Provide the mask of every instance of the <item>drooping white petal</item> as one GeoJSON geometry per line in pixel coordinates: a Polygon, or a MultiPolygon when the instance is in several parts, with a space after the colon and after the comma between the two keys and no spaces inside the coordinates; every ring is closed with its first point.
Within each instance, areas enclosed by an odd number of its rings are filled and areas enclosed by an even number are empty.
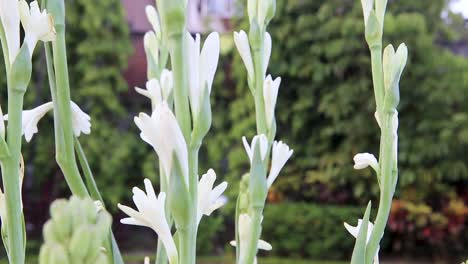
{"type": "Polygon", "coordinates": [[[253,80],[255,72],[254,73],[254,68],[252,56],[249,42],[247,34],[243,31],[239,31],[241,32],[234,32],[234,40],[235,44],[244,63],[247,70],[248,75],[251,80],[253,80]]]}
{"type": "Polygon", "coordinates": [[[178,253],[171,232],[169,225],[167,222],[165,214],[165,193],[160,193],[159,197],[156,196],[151,182],[147,179],[144,180],[146,193],[135,187],[133,190],[133,199],[138,209],[138,211],[124,205],[118,204],[119,209],[131,217],[120,220],[124,224],[145,226],[154,230],[160,238],[169,256],[170,264],[172,259],[177,259],[178,253]]]}
{"type": "MultiPolygon", "coordinates": [[[[26,142],[30,142],[34,134],[36,134],[38,131],[37,125],[38,123],[46,113],[53,109],[53,104],[54,103],[51,102],[44,104],[30,110],[24,110],[22,113],[22,132],[25,136],[26,142]]],[[[4,120],[8,120],[8,114],[4,116],[4,120]]]]}
{"type": "Polygon", "coordinates": [[[142,139],[153,147],[161,161],[167,177],[171,175],[172,170],[174,153],[181,167],[184,179],[188,187],[188,158],[187,145],[184,137],[175,116],[169,108],[168,103],[164,102],[155,108],[151,117],[146,114],[142,113],[137,117],[135,117],[135,122],[137,126],[141,131],[140,135],[142,139]]]}
{"type": "Polygon", "coordinates": [[[281,82],[281,78],[280,77],[276,78],[273,82],[271,75],[269,75],[265,78],[263,92],[265,109],[267,121],[268,126],[271,127],[273,122],[278,93],[281,82]]]}
{"type": "MultiPolygon", "coordinates": [[[[358,220],[358,225],[355,227],[350,225],[346,223],[344,223],[344,225],[347,230],[353,237],[357,238],[362,225],[363,220],[361,219],[358,220]]],[[[374,226],[373,223],[369,222],[368,225],[368,229],[367,233],[366,244],[369,243],[370,238],[373,231],[374,226]]],[[[379,249],[377,249],[377,251],[376,255],[374,259],[374,264],[378,264],[379,262],[379,256],[378,258],[379,249]]]]}
{"type": "Polygon", "coordinates": [[[252,141],[251,145],[249,145],[246,138],[244,137],[242,138],[244,147],[251,162],[253,161],[254,150],[257,143],[260,144],[260,149],[261,159],[265,161],[267,150],[268,152],[268,141],[267,137],[263,134],[254,137],[252,141]]]}
{"type": "Polygon", "coordinates": [[[370,166],[377,172],[379,172],[379,165],[377,160],[373,154],[367,153],[360,153],[356,155],[355,155],[353,159],[355,164],[354,167],[354,169],[358,170],[368,168],[366,167],[370,166]]]}
{"type": "Polygon", "coordinates": [[[89,135],[91,132],[91,117],[83,111],[82,110],[77,104],[72,101],[71,103],[72,115],[72,124],[74,133],[76,137],[80,137],[81,133],[89,135]]]}
{"type": "Polygon", "coordinates": [[[158,39],[162,38],[161,37],[161,27],[160,23],[159,16],[154,6],[150,5],[147,5],[145,9],[146,14],[149,21],[152,26],[155,33],[158,39]]]}
{"type": "MultiPolygon", "coordinates": [[[[263,240],[260,239],[257,245],[258,249],[267,251],[271,251],[272,249],[272,245],[267,242],[263,240]]],[[[235,240],[231,240],[233,241],[230,241],[230,245],[236,247],[237,245],[236,241],[235,240]]]]}
{"type": "Polygon", "coordinates": [[[273,144],[272,151],[272,160],[270,172],[267,181],[268,187],[269,189],[278,176],[281,170],[292,155],[293,154],[293,150],[289,148],[289,146],[280,141],[279,142],[275,141],[273,144]]]}
{"type": "Polygon", "coordinates": [[[37,42],[40,40],[45,42],[55,40],[56,35],[54,22],[53,17],[44,10],[42,13],[40,9],[37,1],[31,2],[29,6],[25,0],[20,0],[19,5],[21,20],[25,33],[25,41],[30,51],[31,57],[37,42]]]}
{"type": "Polygon", "coordinates": [[[263,76],[267,75],[266,74],[270,59],[272,50],[272,41],[271,36],[267,31],[265,34],[264,41],[263,66],[263,76]]]}
{"type": "Polygon", "coordinates": [[[225,199],[222,198],[222,193],[226,190],[228,183],[224,182],[213,188],[214,183],[216,179],[216,175],[214,170],[210,169],[207,173],[203,175],[199,181],[198,186],[198,209],[197,222],[199,223],[203,215],[209,216],[213,211],[219,208],[225,204],[225,199]]]}
{"type": "Polygon", "coordinates": [[[152,79],[146,82],[146,90],[136,87],[135,90],[142,95],[146,96],[147,97],[151,100],[152,108],[153,109],[162,102],[162,93],[159,81],[156,79],[152,79]]]}
{"type": "Polygon", "coordinates": [[[373,8],[374,0],[361,0],[362,7],[364,19],[365,25],[367,25],[367,22],[371,12],[373,8]]]}
{"type": "Polygon", "coordinates": [[[14,0],[0,0],[0,18],[4,29],[5,35],[6,40],[8,48],[10,64],[14,64],[13,63],[19,51],[20,45],[20,19],[19,6],[18,1],[14,0]]]}

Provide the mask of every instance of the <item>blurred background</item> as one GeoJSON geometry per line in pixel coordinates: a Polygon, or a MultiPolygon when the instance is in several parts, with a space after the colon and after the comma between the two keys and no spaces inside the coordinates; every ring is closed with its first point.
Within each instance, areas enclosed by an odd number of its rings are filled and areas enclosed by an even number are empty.
{"type": "MultiPolygon", "coordinates": [[[[379,131],[374,119],[375,106],[371,78],[369,52],[365,41],[361,6],[359,0],[278,0],[276,16],[269,28],[273,41],[273,53],[269,73],[283,78],[277,108],[278,138],[288,143],[295,151],[293,158],[287,165],[269,193],[262,236],[273,245],[273,250],[259,263],[288,263],[286,259],[294,259],[294,263],[329,263],[324,261],[345,261],[349,258],[355,241],[342,226],[345,221],[354,224],[363,213],[365,204],[370,200],[377,205],[378,191],[377,181],[371,170],[353,171],[352,156],[360,152],[378,153],[379,131]]],[[[390,0],[386,19],[384,43],[398,45],[403,41],[409,46],[409,61],[401,82],[399,182],[386,234],[381,246],[381,257],[389,263],[459,263],[468,257],[468,141],[468,0],[446,0],[416,1],[390,0]]],[[[73,99],[92,116],[92,136],[80,137],[106,204],[115,217],[114,229],[120,245],[127,254],[138,256],[155,253],[156,235],[143,228],[123,226],[117,221],[123,216],[117,209],[117,202],[131,204],[131,187],[142,185],[144,178],[149,178],[158,186],[157,161],[154,151],[140,139],[132,119],[138,112],[150,112],[150,102],[134,92],[133,86],[144,87],[146,80],[146,64],[143,46],[143,34],[150,29],[143,8],[155,0],[68,0],[67,5],[67,39],[73,99]]],[[[247,86],[245,69],[233,43],[232,32],[248,28],[242,0],[189,0],[188,27],[191,33],[222,32],[222,53],[212,93],[213,126],[202,148],[200,172],[214,167],[220,179],[230,182],[227,194],[228,204],[212,216],[203,220],[199,232],[198,251],[200,256],[218,256],[205,263],[233,263],[223,258],[235,254],[228,244],[233,237],[234,207],[240,176],[247,171],[249,163],[241,143],[241,136],[253,136],[255,132],[254,104],[247,86]]],[[[48,218],[48,207],[53,200],[70,195],[62,175],[54,159],[53,122],[50,116],[39,123],[39,134],[23,148],[27,172],[23,187],[24,208],[27,224],[29,254],[36,254],[41,241],[41,227],[48,218]]],[[[35,69],[25,105],[29,109],[50,100],[44,53],[39,47],[34,59],[35,69]]],[[[1,101],[6,106],[6,96],[3,90],[1,101]]],[[[5,88],[5,78],[0,83],[5,88]]]]}

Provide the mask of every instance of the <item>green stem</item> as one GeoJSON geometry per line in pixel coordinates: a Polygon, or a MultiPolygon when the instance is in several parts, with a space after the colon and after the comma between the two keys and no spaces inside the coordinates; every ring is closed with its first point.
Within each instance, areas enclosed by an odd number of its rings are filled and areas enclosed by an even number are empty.
{"type": "Polygon", "coordinates": [[[24,220],[22,210],[20,179],[20,169],[19,167],[21,154],[22,122],[22,113],[24,93],[16,91],[13,87],[8,87],[8,111],[9,117],[7,131],[7,142],[10,152],[10,156],[2,162],[4,170],[2,174],[6,204],[6,227],[8,238],[8,247],[10,259],[10,263],[21,264],[25,262],[25,246],[23,225],[21,224],[24,220]]]}
{"type": "Polygon", "coordinates": [[[264,206],[256,206],[251,209],[251,221],[250,240],[249,240],[246,248],[248,249],[248,253],[245,255],[245,259],[241,260],[240,264],[253,264],[257,254],[258,248],[258,242],[260,238],[262,228],[261,225],[262,215],[264,206]]]}
{"type": "MultiPolygon", "coordinates": [[[[378,44],[380,45],[375,45],[370,47],[371,55],[372,72],[373,80],[373,84],[376,103],[377,111],[378,115],[382,115],[382,109],[383,107],[385,90],[384,89],[383,69],[382,58],[382,44],[378,44]]],[[[381,118],[384,116],[380,116],[381,118]]]]}
{"type": "MultiPolygon", "coordinates": [[[[167,256],[162,240],[159,237],[158,239],[155,264],[166,264],[168,259],[167,256]]],[[[163,167],[160,161],[159,162],[159,166],[160,184],[161,192],[165,192],[167,194],[168,185],[166,176],[165,176],[163,167]]],[[[166,200],[165,209],[166,219],[170,227],[172,226],[172,221],[170,213],[170,209],[166,200]]]]}
{"type": "Polygon", "coordinates": [[[83,149],[78,139],[78,138],[75,137],[75,139],[76,153],[82,169],[86,184],[88,190],[89,190],[91,198],[94,200],[98,200],[104,203],[104,202],[101,195],[99,191],[92,172],[90,167],[83,149]]]}
{"type": "Polygon", "coordinates": [[[263,94],[264,84],[264,72],[263,68],[266,67],[263,65],[264,43],[264,34],[261,34],[260,41],[261,45],[258,47],[252,50],[253,55],[253,59],[255,71],[255,92],[254,96],[255,104],[256,119],[257,129],[257,134],[263,134],[268,135],[268,129],[266,120],[266,116],[264,98],[263,94]]]}
{"type": "Polygon", "coordinates": [[[196,254],[196,247],[194,247],[194,243],[192,242],[196,240],[196,230],[192,230],[194,229],[190,227],[186,228],[177,228],[177,232],[179,233],[179,263],[188,264],[195,264],[196,262],[195,256],[196,254]]]}
{"type": "Polygon", "coordinates": [[[176,35],[172,35],[169,41],[172,68],[174,79],[174,100],[176,116],[183,134],[187,143],[190,142],[191,123],[191,119],[189,107],[188,92],[188,68],[187,63],[184,59],[186,58],[186,51],[185,47],[184,34],[178,34],[176,35]]]}
{"type": "Polygon", "coordinates": [[[366,263],[372,263],[374,257],[376,253],[385,230],[390,212],[392,201],[394,181],[393,172],[393,167],[394,163],[393,158],[393,140],[396,140],[393,134],[392,119],[393,111],[386,111],[384,120],[381,120],[382,124],[382,155],[379,160],[381,168],[380,178],[381,180],[381,187],[379,207],[374,226],[366,251],[366,263]]]}
{"type": "Polygon", "coordinates": [[[56,40],[53,44],[53,56],[55,69],[57,98],[56,102],[57,110],[63,136],[63,148],[64,152],[63,155],[57,155],[57,161],[63,172],[66,180],[73,194],[74,194],[80,197],[85,197],[89,196],[88,192],[79,172],[76,160],[74,146],[74,137],[72,127],[72,119],[70,89],[69,85],[68,72],[65,37],[65,25],[56,25],[56,31],[57,33],[56,40]]]}

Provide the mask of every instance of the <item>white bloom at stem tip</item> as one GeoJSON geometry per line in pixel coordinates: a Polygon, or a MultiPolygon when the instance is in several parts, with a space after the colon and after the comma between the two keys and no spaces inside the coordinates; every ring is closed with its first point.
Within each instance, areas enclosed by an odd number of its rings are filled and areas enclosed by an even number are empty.
{"type": "Polygon", "coordinates": [[[161,38],[161,27],[158,13],[155,8],[155,7],[151,5],[147,5],[145,9],[146,15],[148,19],[148,20],[152,26],[158,40],[162,39],[161,38]]]}
{"type": "Polygon", "coordinates": [[[267,121],[268,127],[271,127],[274,119],[278,93],[281,82],[281,78],[280,77],[276,78],[273,82],[271,75],[268,75],[264,81],[263,93],[264,99],[265,110],[267,121]]]}
{"type": "Polygon", "coordinates": [[[270,172],[267,181],[268,187],[269,189],[278,176],[281,170],[292,155],[293,154],[293,150],[289,148],[289,146],[280,141],[279,142],[275,141],[273,144],[272,151],[272,159],[270,172]]]}
{"type": "Polygon", "coordinates": [[[55,40],[56,34],[54,22],[52,15],[48,14],[46,10],[41,11],[37,1],[31,2],[29,6],[25,0],[21,0],[19,3],[19,8],[21,20],[25,33],[25,42],[28,46],[31,57],[38,40],[46,42],[55,40]]]}
{"type": "Polygon", "coordinates": [[[162,164],[166,177],[170,177],[173,167],[173,157],[176,156],[177,161],[180,164],[185,182],[188,187],[188,154],[186,142],[175,116],[170,109],[166,102],[163,102],[155,108],[151,116],[141,112],[139,116],[134,118],[135,123],[141,131],[140,136],[142,139],[153,147],[162,163],[162,164]]]}
{"type": "Polygon", "coordinates": [[[226,202],[226,199],[222,197],[223,192],[225,191],[228,185],[228,182],[223,182],[214,188],[213,187],[214,183],[216,179],[216,175],[213,169],[209,169],[207,173],[203,175],[199,181],[198,186],[198,206],[197,223],[199,223],[203,215],[209,216],[212,212],[223,206],[226,202]]]}
{"type": "Polygon", "coordinates": [[[4,30],[9,54],[9,59],[11,65],[14,61],[19,51],[20,45],[20,19],[19,6],[18,1],[14,0],[0,0],[0,17],[2,25],[4,30]]]}
{"type": "Polygon", "coordinates": [[[248,37],[245,31],[241,30],[240,32],[234,32],[234,41],[240,55],[246,68],[248,75],[249,80],[253,81],[254,79],[255,74],[253,60],[251,51],[248,37]]]}
{"type": "Polygon", "coordinates": [[[202,102],[202,98],[205,93],[205,89],[208,89],[208,94],[210,94],[214,77],[218,64],[220,49],[220,44],[219,33],[213,32],[206,39],[202,49],[200,52],[201,42],[201,37],[197,33],[194,39],[188,32],[187,35],[188,60],[189,72],[189,96],[192,112],[196,117],[200,112],[202,102]]]}
{"type": "MultiPolygon", "coordinates": [[[[27,142],[30,142],[34,134],[38,133],[38,123],[48,112],[52,110],[54,106],[52,102],[49,102],[30,110],[24,110],[22,113],[22,132],[24,135],[27,142]]],[[[81,110],[81,108],[75,103],[71,100],[72,120],[72,124],[74,133],[77,137],[81,135],[81,133],[86,134],[90,134],[91,130],[90,116],[81,110]]],[[[8,120],[8,114],[4,116],[4,120],[8,120]]]]}
{"type": "MultiPolygon", "coordinates": [[[[250,239],[251,231],[251,219],[249,215],[244,213],[244,214],[239,215],[238,224],[239,241],[240,263],[245,263],[246,254],[248,249],[246,247],[250,239]]],[[[257,244],[257,248],[263,250],[268,251],[272,250],[272,246],[267,242],[263,240],[259,240],[257,244]]],[[[237,243],[235,240],[230,242],[231,246],[237,247],[237,243]]],[[[256,258],[254,263],[257,263],[256,258]]]]}
{"type": "Polygon", "coordinates": [[[354,167],[354,169],[359,170],[364,169],[370,166],[378,173],[379,171],[379,165],[377,160],[373,154],[367,153],[360,153],[356,155],[355,155],[353,159],[355,164],[354,167]]]}
{"type": "MultiPolygon", "coordinates": [[[[353,237],[357,238],[362,225],[363,220],[361,219],[358,220],[358,225],[355,227],[350,225],[346,223],[344,223],[344,225],[347,230],[353,237]]],[[[369,222],[368,225],[368,229],[367,233],[366,244],[369,243],[370,238],[373,231],[374,226],[373,223],[369,222]]],[[[380,246],[377,250],[376,255],[374,259],[374,264],[378,264],[379,262],[379,260],[378,255],[380,246]]]]}
{"type": "Polygon", "coordinates": [[[149,80],[146,84],[146,90],[138,87],[135,87],[136,92],[150,99],[152,104],[152,108],[155,109],[155,107],[163,102],[163,101],[168,102],[173,90],[173,75],[171,71],[165,69],[161,72],[160,80],[154,79],[149,80]]]}
{"type": "Polygon", "coordinates": [[[261,160],[265,160],[268,149],[268,141],[267,137],[263,134],[254,137],[251,143],[251,145],[248,144],[246,137],[243,137],[242,139],[244,147],[251,162],[253,161],[255,147],[257,143],[260,144],[260,148],[261,160]]]}
{"type": "Polygon", "coordinates": [[[178,253],[171,232],[169,225],[167,222],[165,212],[165,204],[166,194],[162,191],[157,198],[153,187],[149,179],[145,179],[144,182],[146,193],[142,190],[136,187],[133,188],[133,200],[138,210],[137,211],[125,205],[118,204],[119,209],[129,216],[129,217],[121,219],[121,224],[134,225],[148,227],[154,230],[162,241],[168,255],[171,264],[173,259],[177,259],[178,253]]]}

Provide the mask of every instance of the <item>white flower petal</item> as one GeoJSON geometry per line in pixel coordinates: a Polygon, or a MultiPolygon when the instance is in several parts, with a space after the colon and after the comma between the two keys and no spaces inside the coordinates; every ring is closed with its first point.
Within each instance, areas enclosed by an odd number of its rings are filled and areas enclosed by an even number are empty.
{"type": "Polygon", "coordinates": [[[162,96],[164,100],[164,101],[168,102],[170,96],[172,95],[173,91],[174,84],[173,75],[172,71],[165,69],[164,69],[161,74],[160,81],[160,86],[162,89],[162,96]]]}
{"type": "Polygon", "coordinates": [[[281,85],[281,79],[280,77],[276,78],[273,82],[271,75],[268,75],[265,80],[264,83],[263,93],[264,99],[265,109],[267,121],[268,126],[271,127],[274,119],[275,110],[277,99],[280,83],[281,85]]]}
{"type": "Polygon", "coordinates": [[[160,23],[159,16],[154,6],[150,5],[147,5],[145,9],[146,14],[149,21],[152,26],[154,31],[158,37],[158,39],[160,38],[161,34],[161,27],[160,23]]]}
{"type": "Polygon", "coordinates": [[[19,51],[20,45],[20,23],[19,2],[15,0],[0,0],[0,18],[4,29],[5,35],[6,40],[8,48],[10,64],[14,64],[13,63],[19,51]]]}
{"type": "Polygon", "coordinates": [[[53,17],[45,11],[41,12],[37,1],[31,2],[29,8],[25,0],[21,0],[19,5],[20,11],[21,20],[23,27],[25,31],[25,41],[27,44],[30,51],[31,57],[37,42],[40,40],[45,42],[55,40],[56,34],[54,24],[53,17]]]}
{"type": "MultiPolygon", "coordinates": [[[[37,127],[38,123],[46,113],[53,109],[53,104],[54,103],[51,102],[44,104],[30,110],[24,110],[22,113],[22,132],[25,136],[26,142],[30,142],[34,134],[38,132],[38,128],[37,127]]],[[[4,120],[8,120],[8,114],[4,116],[4,120]]]]}
{"type": "Polygon", "coordinates": [[[210,92],[217,67],[219,58],[220,50],[220,41],[218,32],[214,32],[209,35],[205,41],[204,45],[200,54],[200,79],[202,83],[200,84],[203,91],[205,84],[210,92]]]}
{"type": "Polygon", "coordinates": [[[259,249],[267,251],[271,251],[272,249],[272,245],[267,242],[263,240],[259,240],[258,243],[258,249],[259,249]]]}
{"type": "Polygon", "coordinates": [[[249,145],[245,137],[242,138],[244,147],[251,162],[253,161],[253,156],[256,144],[260,144],[260,150],[261,160],[265,160],[268,149],[268,141],[267,137],[263,134],[254,137],[252,141],[251,145],[249,145]]]}
{"type": "MultiPolygon", "coordinates": [[[[350,225],[346,223],[344,223],[344,225],[347,230],[353,237],[357,238],[358,235],[362,225],[363,220],[361,219],[358,220],[358,225],[355,227],[350,225]]],[[[370,238],[373,231],[374,226],[372,222],[369,222],[368,225],[368,229],[367,233],[366,244],[369,243],[370,238]]],[[[374,258],[374,264],[378,264],[379,263],[379,259],[378,255],[379,253],[379,249],[378,247],[376,255],[374,258]]]]}
{"type": "Polygon", "coordinates": [[[264,55],[263,62],[263,76],[267,75],[266,74],[270,59],[272,50],[272,42],[271,35],[267,32],[265,33],[264,42],[264,50],[263,57],[264,55]]]}
{"type": "Polygon", "coordinates": [[[371,12],[373,8],[374,0],[361,0],[362,7],[364,19],[365,25],[367,25],[367,22],[371,12]]]}
{"type": "Polygon", "coordinates": [[[210,169],[207,173],[203,175],[199,181],[198,186],[198,209],[197,218],[198,224],[204,214],[208,216],[214,211],[224,205],[223,201],[226,201],[221,198],[222,193],[226,190],[227,186],[227,182],[224,182],[214,188],[213,187],[216,177],[214,170],[210,169]]]}
{"type": "Polygon", "coordinates": [[[75,136],[80,137],[81,133],[86,134],[90,134],[91,132],[91,117],[83,111],[82,110],[77,104],[72,101],[71,103],[72,115],[72,123],[75,136]]]}
{"type": "Polygon", "coordinates": [[[147,55],[147,56],[152,57],[155,63],[159,63],[159,42],[156,35],[153,31],[150,31],[144,34],[144,48],[147,55]]]}
{"type": "Polygon", "coordinates": [[[173,163],[173,156],[174,152],[182,169],[183,177],[188,187],[188,156],[187,145],[184,137],[175,116],[169,108],[166,102],[162,103],[156,107],[151,117],[143,113],[142,113],[137,117],[135,117],[135,123],[141,131],[140,135],[143,140],[152,146],[158,155],[161,161],[167,178],[171,175],[173,163]]]}
{"type": "Polygon", "coordinates": [[[292,155],[294,151],[290,149],[289,146],[280,141],[279,142],[275,141],[273,144],[272,151],[272,160],[270,172],[267,181],[268,188],[272,187],[271,186],[278,176],[281,170],[292,155]]]}
{"type": "Polygon", "coordinates": [[[358,170],[368,168],[366,167],[371,166],[378,174],[379,170],[379,165],[377,160],[374,155],[373,155],[369,153],[360,153],[356,155],[355,155],[353,159],[355,164],[354,167],[354,169],[358,170]]]}
{"type": "Polygon", "coordinates": [[[249,79],[253,80],[255,72],[254,69],[253,61],[248,38],[247,34],[243,31],[239,31],[241,32],[234,32],[234,40],[235,44],[244,63],[248,73],[249,79]]]}
{"type": "Polygon", "coordinates": [[[145,226],[154,230],[160,238],[169,256],[169,259],[177,259],[178,253],[171,232],[169,225],[167,222],[165,214],[165,193],[160,193],[159,197],[156,197],[153,187],[147,178],[145,182],[146,193],[137,188],[133,188],[134,196],[134,200],[139,210],[139,212],[129,207],[118,204],[119,209],[131,217],[129,218],[125,218],[120,221],[124,224],[145,226]]]}

